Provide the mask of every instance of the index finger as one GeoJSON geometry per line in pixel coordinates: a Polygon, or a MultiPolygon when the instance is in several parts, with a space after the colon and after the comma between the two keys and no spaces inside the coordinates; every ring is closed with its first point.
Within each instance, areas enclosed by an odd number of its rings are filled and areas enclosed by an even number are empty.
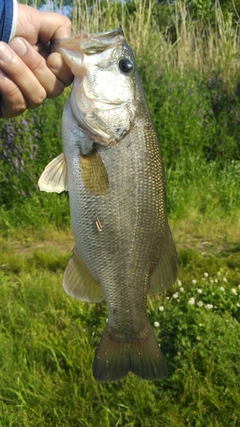
{"type": "Polygon", "coordinates": [[[71,36],[71,22],[66,16],[54,13],[55,12],[44,12],[44,14],[41,14],[41,19],[39,31],[39,35],[40,39],[44,42],[48,42],[49,40],[61,38],[67,38],[71,36]]]}
{"type": "Polygon", "coordinates": [[[21,4],[18,4],[18,18],[16,31],[15,36],[25,38],[30,44],[35,45],[40,41],[47,44],[50,40],[57,38],[68,38],[71,34],[71,21],[65,16],[58,13],[50,12],[43,12],[29,6],[21,4]]]}

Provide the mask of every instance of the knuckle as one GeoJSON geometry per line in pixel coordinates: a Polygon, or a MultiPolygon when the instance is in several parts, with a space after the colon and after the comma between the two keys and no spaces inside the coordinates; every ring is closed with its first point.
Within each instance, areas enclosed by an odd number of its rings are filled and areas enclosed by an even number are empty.
{"type": "Polygon", "coordinates": [[[44,72],[46,64],[44,58],[39,54],[35,52],[34,53],[34,61],[31,62],[31,64],[29,64],[29,67],[34,75],[37,73],[42,72],[44,72]]]}
{"type": "Polygon", "coordinates": [[[9,114],[13,114],[15,111],[15,115],[16,115],[20,114],[26,110],[26,102],[22,94],[17,87],[13,87],[9,86],[8,90],[5,91],[4,96],[4,100],[5,100],[4,104],[6,112],[6,115],[9,110],[9,114]]]}
{"type": "Polygon", "coordinates": [[[8,118],[14,117],[21,114],[26,110],[27,106],[27,104],[24,98],[18,94],[14,94],[16,95],[12,98],[5,98],[1,103],[1,115],[2,117],[7,119],[8,118]]]}
{"type": "Polygon", "coordinates": [[[70,37],[71,35],[71,27],[72,25],[70,20],[68,17],[61,15],[59,15],[58,18],[58,26],[59,27],[55,28],[54,38],[63,38],[70,37]]]}
{"type": "Polygon", "coordinates": [[[49,98],[53,98],[58,96],[64,91],[65,85],[61,82],[58,80],[57,79],[55,86],[53,90],[48,91],[47,97],[49,98]]]}
{"type": "Polygon", "coordinates": [[[21,114],[26,110],[26,106],[27,107],[25,102],[20,102],[22,103],[19,103],[15,110],[17,115],[21,114]]]}
{"type": "Polygon", "coordinates": [[[70,19],[67,17],[62,15],[63,21],[63,25],[68,28],[71,29],[71,24],[72,26],[70,19]]]}
{"type": "Polygon", "coordinates": [[[64,16],[63,15],[65,25],[71,28],[71,21],[68,17],[64,16]]]}
{"type": "Polygon", "coordinates": [[[26,109],[26,105],[25,103],[21,103],[23,104],[16,105],[12,108],[7,107],[3,105],[2,107],[1,105],[1,117],[7,119],[15,117],[23,113],[26,109]]]}
{"type": "Polygon", "coordinates": [[[29,101],[29,105],[28,108],[30,109],[35,108],[39,106],[43,103],[47,96],[46,91],[43,89],[39,91],[30,97],[32,98],[27,101],[29,101]]]}

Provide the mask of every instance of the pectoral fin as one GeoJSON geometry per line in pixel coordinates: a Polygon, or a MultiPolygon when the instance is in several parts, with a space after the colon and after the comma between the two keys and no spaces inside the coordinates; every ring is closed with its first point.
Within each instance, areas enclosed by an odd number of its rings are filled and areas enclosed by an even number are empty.
{"type": "Polygon", "coordinates": [[[60,193],[63,191],[68,191],[67,172],[67,162],[64,154],[62,152],[48,164],[42,174],[38,182],[38,185],[41,191],[50,192],[55,192],[60,193]]]}
{"type": "Polygon", "coordinates": [[[63,279],[63,286],[65,291],[71,296],[75,298],[83,301],[92,302],[101,302],[104,298],[101,286],[91,275],[87,269],[78,253],[76,248],[73,249],[73,254],[69,261],[68,265],[65,271],[63,279]]]}
{"type": "Polygon", "coordinates": [[[81,165],[81,171],[83,180],[86,187],[89,192],[97,196],[103,195],[107,193],[108,187],[108,177],[107,172],[101,157],[97,151],[95,151],[91,154],[86,156],[80,155],[81,165]]]}
{"type": "Polygon", "coordinates": [[[178,268],[177,259],[177,254],[175,246],[169,227],[166,233],[165,240],[160,257],[159,261],[152,273],[150,275],[150,281],[149,290],[150,294],[158,294],[163,292],[174,283],[177,277],[178,268]]]}

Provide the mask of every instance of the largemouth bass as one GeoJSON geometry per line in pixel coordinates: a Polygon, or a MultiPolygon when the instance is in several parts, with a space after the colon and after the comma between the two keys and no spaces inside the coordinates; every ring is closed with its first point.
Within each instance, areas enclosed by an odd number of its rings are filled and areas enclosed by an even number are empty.
{"type": "Polygon", "coordinates": [[[60,155],[47,166],[39,180],[39,186],[42,191],[53,192],[69,191],[71,219],[75,243],[72,256],[64,273],[63,286],[68,294],[83,301],[96,302],[106,299],[108,311],[108,321],[93,363],[93,376],[100,381],[114,381],[123,377],[130,371],[144,379],[155,380],[166,376],[166,368],[164,359],[147,316],[147,294],[161,293],[174,283],[177,273],[177,257],[175,247],[167,221],[164,171],[158,141],[136,69],[133,52],[126,42],[121,28],[109,32],[94,34],[82,34],[56,42],[54,48],[60,52],[75,76],[72,91],[64,107],[62,129],[64,153],[60,155]]]}

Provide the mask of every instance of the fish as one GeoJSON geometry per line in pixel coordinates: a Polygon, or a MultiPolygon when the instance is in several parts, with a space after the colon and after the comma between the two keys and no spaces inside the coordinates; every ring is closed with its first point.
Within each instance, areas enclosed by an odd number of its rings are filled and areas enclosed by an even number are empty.
{"type": "Polygon", "coordinates": [[[62,122],[63,153],[50,162],[41,175],[38,184],[41,191],[56,192],[69,191],[71,221],[75,245],[63,277],[63,286],[67,294],[82,301],[99,302],[105,299],[108,311],[108,320],[94,358],[92,370],[94,378],[98,381],[114,381],[122,379],[130,372],[143,379],[154,381],[165,377],[167,373],[165,360],[147,316],[147,295],[162,293],[175,282],[177,275],[177,252],[168,223],[166,209],[166,187],[163,163],[157,136],[136,67],[133,51],[127,43],[121,28],[99,33],[82,33],[69,38],[55,41],[53,49],[59,52],[72,71],[74,78],[72,89],[64,107],[62,122]]]}

